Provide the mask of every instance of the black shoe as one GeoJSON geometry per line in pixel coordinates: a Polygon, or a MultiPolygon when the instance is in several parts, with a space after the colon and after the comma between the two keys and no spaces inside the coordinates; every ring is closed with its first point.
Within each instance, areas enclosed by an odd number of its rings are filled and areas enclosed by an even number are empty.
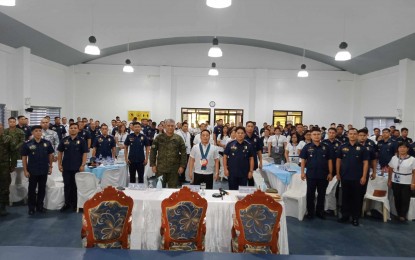
{"type": "Polygon", "coordinates": [[[339,223],[345,223],[349,221],[349,217],[343,217],[337,220],[339,223]]]}
{"type": "Polygon", "coordinates": [[[46,213],[47,211],[47,209],[43,208],[35,210],[40,213],[46,213]]]}
{"type": "Polygon", "coordinates": [[[78,208],[77,207],[73,207],[72,210],[73,212],[77,212],[78,208]]]}
{"type": "Polygon", "coordinates": [[[29,210],[28,214],[32,216],[33,215],[35,214],[35,211],[33,210],[29,210]]]}
{"type": "Polygon", "coordinates": [[[358,219],[353,219],[352,221],[352,225],[355,226],[359,226],[359,223],[358,219]]]}
{"type": "Polygon", "coordinates": [[[310,220],[314,218],[314,215],[312,214],[307,214],[306,217],[307,219],[311,219],[310,220]]]}
{"type": "Polygon", "coordinates": [[[316,216],[319,218],[324,220],[325,219],[326,219],[324,212],[319,212],[321,213],[317,213],[316,216]]]}
{"type": "Polygon", "coordinates": [[[60,212],[64,212],[72,207],[70,207],[70,206],[65,204],[60,210],[60,212]]]}

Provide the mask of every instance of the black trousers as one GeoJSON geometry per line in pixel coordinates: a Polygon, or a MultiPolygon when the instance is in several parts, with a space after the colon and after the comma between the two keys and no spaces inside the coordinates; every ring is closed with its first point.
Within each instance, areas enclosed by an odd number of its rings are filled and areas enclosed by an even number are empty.
{"type": "Polygon", "coordinates": [[[239,186],[247,186],[247,182],[248,180],[247,176],[242,177],[238,176],[232,176],[232,173],[230,173],[228,177],[228,182],[230,191],[231,190],[238,190],[239,188],[239,186]]]}
{"type": "Polygon", "coordinates": [[[45,196],[46,185],[48,174],[36,175],[31,174],[29,178],[28,197],[28,204],[29,210],[35,210],[35,207],[38,211],[43,209],[43,204],[45,196]],[[36,187],[38,191],[36,195],[36,187]]]}
{"type": "Polygon", "coordinates": [[[185,172],[186,172],[187,165],[189,158],[190,154],[187,154],[187,156],[186,165],[182,174],[180,175],[179,176],[179,183],[182,183],[186,181],[186,176],[185,172]]]}
{"type": "Polygon", "coordinates": [[[77,188],[75,180],[75,174],[79,171],[65,171],[65,170],[62,172],[64,184],[64,189],[65,205],[75,208],[77,207],[77,188]]]}
{"type": "Polygon", "coordinates": [[[394,197],[395,207],[397,212],[397,216],[406,218],[409,209],[411,197],[411,186],[409,185],[404,184],[400,184],[392,182],[392,188],[394,197]]]}
{"type": "Polygon", "coordinates": [[[213,189],[213,175],[215,174],[204,174],[194,173],[194,178],[193,185],[199,185],[202,183],[206,183],[206,189],[213,189]]]}
{"type": "Polygon", "coordinates": [[[362,201],[361,196],[363,187],[360,183],[360,179],[358,180],[341,180],[342,190],[342,216],[345,217],[350,217],[350,216],[355,219],[359,218],[362,206],[362,201]]]}
{"type": "Polygon", "coordinates": [[[315,212],[319,213],[319,214],[324,212],[324,207],[326,191],[327,190],[328,182],[326,179],[315,179],[307,178],[307,208],[308,214],[313,215],[315,214],[315,212]],[[316,189],[318,194],[317,199],[317,204],[315,207],[315,195],[316,189]]]}
{"type": "Polygon", "coordinates": [[[144,173],[145,167],[143,163],[144,162],[130,162],[129,167],[130,183],[136,183],[136,171],[138,174],[138,183],[144,183],[144,173]]]}

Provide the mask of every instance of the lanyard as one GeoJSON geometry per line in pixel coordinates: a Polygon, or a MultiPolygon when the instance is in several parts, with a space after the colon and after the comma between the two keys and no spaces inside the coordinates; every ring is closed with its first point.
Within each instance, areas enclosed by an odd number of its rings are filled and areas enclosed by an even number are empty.
{"type": "Polygon", "coordinates": [[[400,159],[398,155],[398,162],[397,171],[399,172],[401,164],[403,163],[403,161],[409,158],[408,156],[402,159],[401,158],[400,159]]]}
{"type": "Polygon", "coordinates": [[[201,170],[205,170],[207,169],[208,159],[207,161],[207,156],[209,152],[210,148],[210,142],[208,145],[205,153],[203,153],[203,148],[201,143],[199,143],[200,152],[202,157],[201,164],[201,170]]]}
{"type": "Polygon", "coordinates": [[[181,129],[180,131],[185,143],[186,143],[187,135],[187,133],[184,133],[181,129]]]}

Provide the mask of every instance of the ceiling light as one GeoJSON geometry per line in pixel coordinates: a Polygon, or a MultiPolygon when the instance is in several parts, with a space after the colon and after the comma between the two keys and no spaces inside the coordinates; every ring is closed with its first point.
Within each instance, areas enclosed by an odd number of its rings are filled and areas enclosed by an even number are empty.
{"type": "Polygon", "coordinates": [[[85,53],[91,55],[100,55],[100,49],[95,45],[96,41],[96,38],[94,36],[90,36],[89,39],[90,44],[88,44],[85,48],[85,53]]]}
{"type": "Polygon", "coordinates": [[[226,8],[232,5],[232,0],[206,0],[206,5],[213,8],[226,8]]]}
{"type": "Polygon", "coordinates": [[[208,75],[211,76],[218,76],[219,74],[218,70],[216,68],[216,63],[213,62],[212,65],[211,69],[209,69],[208,75]]]}
{"type": "Polygon", "coordinates": [[[301,70],[299,71],[297,75],[299,78],[303,78],[308,77],[308,73],[306,69],[306,65],[304,64],[301,65],[301,70]]]}
{"type": "Polygon", "coordinates": [[[209,49],[208,56],[210,57],[214,57],[214,58],[218,57],[222,57],[223,53],[222,55],[222,50],[218,47],[218,43],[219,43],[217,38],[215,37],[213,40],[213,46],[209,49]]]}
{"type": "Polygon", "coordinates": [[[16,4],[15,0],[0,0],[0,6],[15,6],[16,4]]]}
{"type": "Polygon", "coordinates": [[[349,45],[345,42],[341,42],[339,46],[340,50],[337,53],[335,57],[335,60],[338,61],[346,61],[351,59],[351,55],[349,51],[346,50],[346,49],[348,46],[349,45]]]}
{"type": "Polygon", "coordinates": [[[128,58],[125,62],[126,64],[123,68],[123,72],[129,73],[133,73],[134,72],[134,68],[130,65],[131,63],[131,62],[128,58]]]}

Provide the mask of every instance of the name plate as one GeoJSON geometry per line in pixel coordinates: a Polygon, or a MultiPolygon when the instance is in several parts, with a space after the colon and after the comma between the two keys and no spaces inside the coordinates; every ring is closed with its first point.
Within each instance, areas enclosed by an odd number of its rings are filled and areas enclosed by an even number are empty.
{"type": "Polygon", "coordinates": [[[185,186],[188,187],[191,191],[195,192],[199,192],[200,190],[200,185],[182,185],[183,188],[185,186]]]}
{"type": "Polygon", "coordinates": [[[128,187],[130,188],[128,189],[135,190],[146,190],[146,188],[145,184],[141,183],[130,183],[128,187]]]}
{"type": "Polygon", "coordinates": [[[251,194],[255,192],[257,189],[256,187],[244,186],[239,186],[239,193],[247,194],[251,194]]]}

